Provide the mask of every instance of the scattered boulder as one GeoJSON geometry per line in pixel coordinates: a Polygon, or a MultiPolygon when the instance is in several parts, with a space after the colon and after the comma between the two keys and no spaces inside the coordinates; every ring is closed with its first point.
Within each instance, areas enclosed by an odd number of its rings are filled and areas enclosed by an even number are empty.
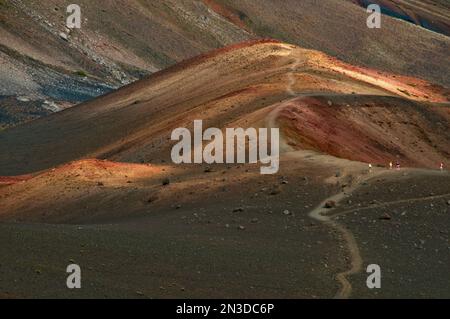
{"type": "Polygon", "coordinates": [[[281,191],[279,187],[275,187],[270,191],[270,195],[275,196],[273,195],[277,195],[281,193],[281,191]]]}
{"type": "Polygon", "coordinates": [[[29,98],[25,97],[17,97],[17,99],[16,97],[17,101],[24,102],[28,102],[31,100],[29,98]]]}
{"type": "Polygon", "coordinates": [[[166,186],[170,184],[170,179],[168,178],[164,178],[162,181],[162,185],[165,186],[166,186]]]}
{"type": "Polygon", "coordinates": [[[290,215],[291,215],[291,212],[289,210],[285,210],[284,209],[283,214],[287,216],[290,215]]]}
{"type": "Polygon", "coordinates": [[[336,202],[332,200],[330,200],[326,202],[324,207],[328,209],[330,209],[336,207],[336,202]]]}
{"type": "Polygon", "coordinates": [[[386,213],[382,215],[382,217],[381,215],[379,219],[382,220],[390,220],[393,218],[388,214],[386,213]]]}
{"type": "Polygon", "coordinates": [[[151,195],[147,200],[148,203],[152,203],[158,199],[158,197],[154,195],[151,195]]]}
{"type": "Polygon", "coordinates": [[[233,213],[242,212],[244,211],[244,208],[240,207],[233,209],[233,213]]]}
{"type": "Polygon", "coordinates": [[[61,37],[64,41],[68,41],[69,39],[68,40],[68,35],[66,33],[62,32],[59,33],[60,39],[61,37]]]}

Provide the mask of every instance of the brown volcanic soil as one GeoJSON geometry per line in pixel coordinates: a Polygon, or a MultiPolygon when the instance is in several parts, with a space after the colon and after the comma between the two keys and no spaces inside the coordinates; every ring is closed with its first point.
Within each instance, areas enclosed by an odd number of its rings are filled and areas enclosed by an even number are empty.
{"type": "MultiPolygon", "coordinates": [[[[0,175],[10,176],[8,183],[0,188],[0,239],[9,245],[1,245],[0,292],[6,296],[31,297],[191,297],[331,298],[342,288],[338,276],[348,270],[354,258],[347,234],[340,229],[309,217],[329,196],[349,192],[348,187],[353,185],[358,192],[360,178],[371,178],[366,164],[305,150],[296,150],[286,144],[292,139],[299,141],[304,136],[313,136],[302,123],[283,123],[286,110],[308,110],[317,125],[316,135],[327,131],[318,124],[327,122],[335,116],[343,118],[349,127],[359,122],[369,128],[366,139],[374,153],[385,158],[396,156],[398,149],[381,150],[373,139],[382,115],[371,115],[367,108],[380,109],[392,122],[394,127],[384,129],[382,137],[393,136],[401,130],[404,137],[431,151],[430,162],[420,161],[417,155],[406,153],[417,165],[432,166],[431,158],[447,149],[448,108],[437,103],[447,101],[448,91],[423,81],[350,66],[320,53],[273,41],[258,41],[225,48],[186,62],[95,100],[21,126],[3,131],[0,135],[0,148],[9,151],[0,153],[0,175]],[[279,125],[283,133],[280,173],[273,175],[260,175],[259,165],[172,165],[169,152],[174,143],[167,140],[174,127],[191,127],[193,119],[203,119],[205,127],[267,127],[279,125]],[[83,270],[83,289],[73,292],[65,288],[65,266],[78,262],[83,270]],[[438,118],[443,121],[443,136],[429,132],[429,120],[438,118]],[[405,116],[416,116],[417,126],[404,124],[405,116]],[[24,180],[15,180],[14,175],[33,174],[24,180]],[[428,133],[421,136],[416,133],[421,130],[428,133]]],[[[366,292],[357,287],[362,283],[352,281],[349,297],[363,296],[366,292]]],[[[338,140],[342,147],[356,150],[351,132],[351,143],[338,140]]],[[[349,159],[357,159],[363,152],[348,151],[349,159]]],[[[400,194],[406,194],[409,184],[402,182],[400,194]]],[[[430,290],[430,295],[441,296],[443,292],[430,290]]],[[[402,143],[397,143],[398,148],[407,149],[402,143]]],[[[423,176],[435,176],[427,171],[423,176]]],[[[447,181],[439,179],[440,186],[447,181]]]]}
{"type": "Polygon", "coordinates": [[[324,182],[324,178],[333,174],[334,168],[319,166],[309,159],[302,160],[295,157],[285,159],[281,166],[281,174],[261,177],[257,166],[214,167],[213,172],[204,172],[205,167],[172,167],[165,169],[172,183],[165,186],[160,182],[163,176],[144,165],[138,165],[139,175],[127,178],[131,183],[125,184],[117,170],[127,166],[105,162],[77,162],[43,173],[27,182],[9,186],[2,194],[2,208],[19,203],[20,209],[11,215],[2,211],[0,218],[10,222],[23,220],[39,224],[0,224],[2,242],[9,242],[0,248],[1,255],[8,257],[0,269],[0,291],[22,297],[90,297],[167,298],[172,297],[223,298],[240,297],[305,298],[332,297],[338,287],[333,275],[345,268],[345,248],[343,244],[328,245],[336,240],[336,233],[310,219],[306,213],[321,201],[322,197],[336,189],[335,185],[324,182]],[[83,269],[83,290],[71,292],[62,285],[66,263],[78,262],[83,269]],[[66,225],[47,225],[54,222],[66,225]],[[68,226],[75,223],[83,226],[68,226]]]}

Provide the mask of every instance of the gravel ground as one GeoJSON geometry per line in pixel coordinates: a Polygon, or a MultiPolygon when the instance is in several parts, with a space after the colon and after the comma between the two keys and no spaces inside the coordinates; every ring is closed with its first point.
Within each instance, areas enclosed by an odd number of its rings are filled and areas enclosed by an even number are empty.
{"type": "Polygon", "coordinates": [[[406,173],[400,172],[391,173],[380,178],[368,182],[343,201],[342,207],[337,209],[335,220],[343,224],[354,234],[362,255],[364,272],[350,278],[354,288],[354,298],[450,298],[450,239],[449,235],[450,223],[450,175],[445,172],[410,171],[406,173]],[[381,289],[368,290],[365,282],[368,275],[365,271],[369,264],[378,264],[382,271],[382,284],[381,289]]]}

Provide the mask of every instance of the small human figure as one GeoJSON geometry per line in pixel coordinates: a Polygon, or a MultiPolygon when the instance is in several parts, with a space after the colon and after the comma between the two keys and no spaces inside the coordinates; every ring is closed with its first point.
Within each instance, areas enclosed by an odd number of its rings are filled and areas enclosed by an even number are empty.
{"type": "Polygon", "coordinates": [[[369,171],[372,171],[372,165],[373,164],[369,163],[369,171]]]}
{"type": "Polygon", "coordinates": [[[442,161],[440,164],[440,170],[443,171],[444,169],[444,164],[442,161]]]}
{"type": "Polygon", "coordinates": [[[391,169],[393,169],[393,164],[391,160],[389,164],[389,169],[393,170],[391,169]]]}

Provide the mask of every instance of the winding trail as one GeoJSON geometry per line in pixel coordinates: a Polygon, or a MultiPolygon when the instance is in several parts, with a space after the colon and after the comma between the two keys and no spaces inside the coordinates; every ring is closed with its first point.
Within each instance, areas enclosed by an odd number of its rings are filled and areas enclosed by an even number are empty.
{"type": "Polygon", "coordinates": [[[350,257],[350,268],[347,270],[336,275],[336,280],[340,283],[341,287],[334,297],[337,299],[346,299],[350,297],[352,292],[352,286],[348,279],[348,276],[359,273],[362,269],[363,262],[358,245],[354,236],[345,226],[333,220],[333,216],[327,215],[334,210],[325,208],[325,204],[330,201],[334,201],[337,206],[339,202],[355,190],[365,181],[373,178],[384,173],[384,170],[379,170],[368,173],[367,175],[361,174],[353,186],[342,191],[341,192],[326,199],[310,212],[309,216],[314,219],[323,223],[339,232],[344,240],[346,244],[350,257]]]}
{"type": "Polygon", "coordinates": [[[329,217],[333,218],[339,216],[344,215],[355,212],[360,212],[366,210],[370,210],[376,208],[383,208],[388,207],[391,205],[407,203],[411,203],[423,201],[427,200],[438,199],[446,198],[450,196],[450,192],[445,194],[438,195],[419,197],[409,198],[405,199],[386,202],[385,202],[378,204],[373,204],[369,206],[363,207],[356,207],[344,210],[340,212],[335,214],[329,215],[329,217]]]}

